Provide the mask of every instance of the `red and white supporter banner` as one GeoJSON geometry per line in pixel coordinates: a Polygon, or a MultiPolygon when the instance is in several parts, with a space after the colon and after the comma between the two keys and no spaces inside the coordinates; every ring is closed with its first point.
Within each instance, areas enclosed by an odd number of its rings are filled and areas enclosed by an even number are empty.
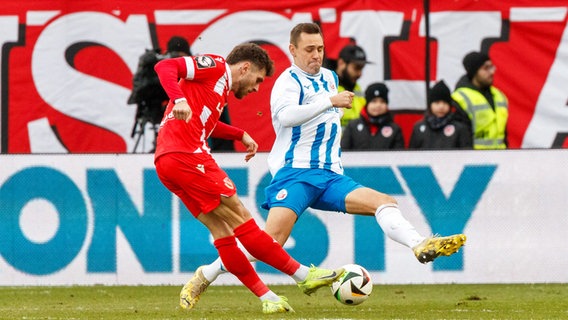
{"type": "MultiPolygon", "coordinates": [[[[251,40],[262,44],[274,59],[277,74],[291,64],[287,48],[290,29],[299,22],[316,21],[321,24],[325,39],[327,57],[334,59],[344,44],[355,41],[366,50],[369,60],[375,62],[366,67],[360,82],[364,88],[372,82],[385,81],[391,90],[390,105],[408,138],[411,127],[425,109],[425,21],[423,1],[352,0],[278,1],[128,1],[124,0],[46,1],[37,0],[15,1],[2,0],[0,8],[0,87],[0,145],[2,153],[53,153],[130,152],[135,144],[132,134],[136,108],[127,104],[139,56],[149,47],[165,48],[169,37],[180,34],[189,40],[193,53],[215,53],[225,55],[237,44],[251,40]]],[[[464,71],[460,60],[471,50],[487,50],[498,68],[494,82],[509,97],[510,107],[508,135],[511,148],[547,148],[568,146],[568,47],[567,4],[565,0],[541,0],[476,1],[457,0],[453,1],[430,1],[430,81],[444,79],[452,88],[464,71]]],[[[250,132],[259,142],[261,151],[269,150],[274,138],[269,112],[269,94],[275,77],[262,84],[260,92],[239,101],[231,97],[229,108],[232,123],[250,132]]]]}

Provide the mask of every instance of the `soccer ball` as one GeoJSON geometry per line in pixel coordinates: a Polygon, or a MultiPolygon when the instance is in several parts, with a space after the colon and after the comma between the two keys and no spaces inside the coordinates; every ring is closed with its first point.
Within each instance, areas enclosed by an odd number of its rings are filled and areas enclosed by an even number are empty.
{"type": "Polygon", "coordinates": [[[356,264],[348,264],[342,267],[346,270],[339,279],[332,283],[331,289],[334,297],[340,302],[347,305],[358,305],[365,301],[371,294],[373,287],[372,280],[367,270],[361,266],[356,264]]]}

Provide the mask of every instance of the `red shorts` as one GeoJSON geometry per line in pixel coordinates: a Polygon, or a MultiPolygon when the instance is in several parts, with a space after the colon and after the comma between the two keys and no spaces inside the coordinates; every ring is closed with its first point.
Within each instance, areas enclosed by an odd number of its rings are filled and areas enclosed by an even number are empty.
{"type": "Polygon", "coordinates": [[[195,154],[181,153],[168,153],[161,156],[155,161],[156,171],[158,176],[161,181],[168,189],[179,197],[195,218],[201,213],[207,213],[219,206],[221,200],[221,196],[230,197],[236,193],[236,187],[232,181],[228,176],[218,165],[211,155],[202,153],[195,154]]]}

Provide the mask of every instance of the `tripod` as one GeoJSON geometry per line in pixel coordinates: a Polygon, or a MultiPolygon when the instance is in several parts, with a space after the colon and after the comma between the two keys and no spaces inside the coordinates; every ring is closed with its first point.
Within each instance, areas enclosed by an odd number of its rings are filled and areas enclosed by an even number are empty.
{"type": "Polygon", "coordinates": [[[156,141],[159,127],[158,126],[161,120],[161,114],[163,114],[163,110],[160,114],[156,113],[156,110],[152,110],[146,103],[142,103],[138,105],[136,114],[135,123],[132,130],[131,137],[136,139],[136,141],[132,151],[132,153],[137,153],[140,143],[142,140],[141,151],[142,153],[146,152],[145,139],[146,129],[147,123],[151,124],[151,128],[154,135],[152,145],[152,149],[147,152],[151,153],[155,151],[156,141]]]}

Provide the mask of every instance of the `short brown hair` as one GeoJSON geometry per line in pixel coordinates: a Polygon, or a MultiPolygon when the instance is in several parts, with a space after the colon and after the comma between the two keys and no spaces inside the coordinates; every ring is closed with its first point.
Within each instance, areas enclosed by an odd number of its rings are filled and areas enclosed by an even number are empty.
{"type": "Polygon", "coordinates": [[[266,51],[258,45],[254,43],[244,43],[234,47],[227,57],[226,61],[229,65],[233,65],[239,62],[244,61],[249,61],[253,64],[257,66],[261,70],[265,69],[267,77],[273,75],[274,71],[274,64],[266,51]]]}
{"type": "Polygon", "coordinates": [[[323,37],[322,31],[321,30],[318,24],[314,23],[301,23],[297,25],[291,30],[290,37],[290,43],[295,46],[297,46],[299,37],[301,33],[314,34],[319,34],[323,37]]]}

